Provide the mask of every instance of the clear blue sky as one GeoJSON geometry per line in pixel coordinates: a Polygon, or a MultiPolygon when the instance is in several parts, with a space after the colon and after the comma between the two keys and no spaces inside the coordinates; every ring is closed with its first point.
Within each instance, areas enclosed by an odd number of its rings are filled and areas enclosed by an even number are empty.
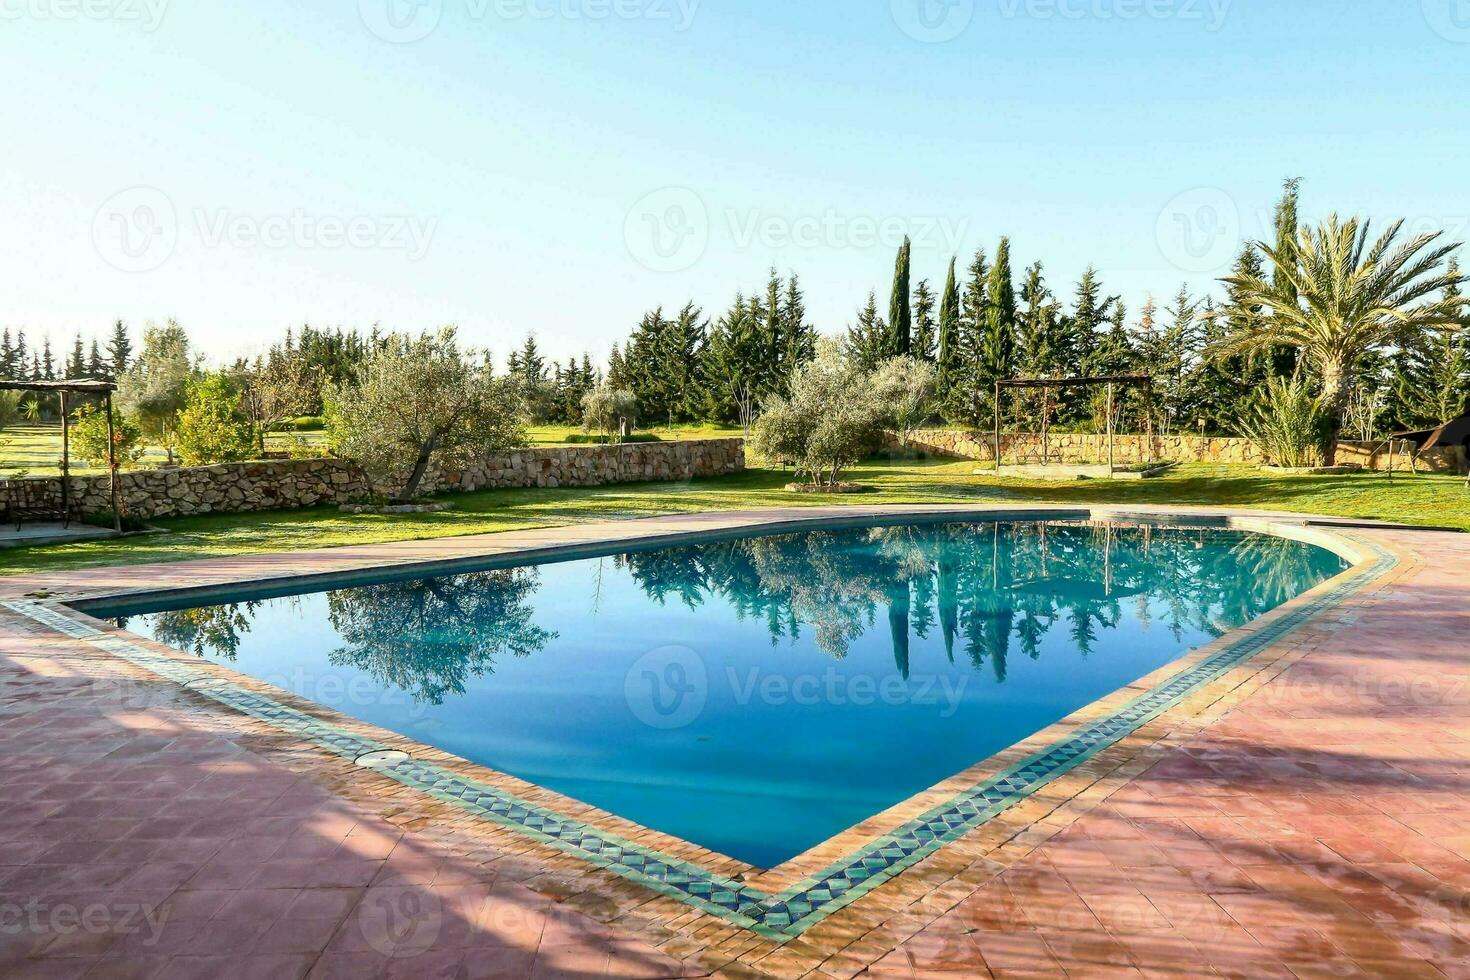
{"type": "Polygon", "coordinates": [[[1241,235],[1258,236],[1283,176],[1305,177],[1304,209],[1406,217],[1464,238],[1470,230],[1470,12],[1460,0],[816,0],[353,0],[316,4],[270,0],[86,0],[0,0],[0,202],[0,322],[68,347],[71,332],[177,316],[216,358],[257,349],[294,323],[425,328],[449,322],[499,353],[533,329],[550,353],[605,352],[649,307],[698,300],[712,313],[775,266],[802,274],[814,323],[827,332],[843,329],[869,288],[886,297],[894,234],[914,233],[916,275],[941,279],[946,258],[1010,234],[1018,267],[1040,257],[1054,288],[1066,289],[1089,261],[1136,312],[1146,292],[1166,297],[1184,281],[1206,289],[1241,235]]]}

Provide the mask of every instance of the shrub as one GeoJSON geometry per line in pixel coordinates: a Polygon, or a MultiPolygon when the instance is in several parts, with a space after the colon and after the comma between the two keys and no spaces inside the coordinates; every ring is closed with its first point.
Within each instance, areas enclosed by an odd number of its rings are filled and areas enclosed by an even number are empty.
{"type": "Polygon", "coordinates": [[[254,426],[240,414],[240,395],[225,376],[216,373],[207,375],[191,383],[184,409],[179,412],[176,427],[176,443],[180,459],[187,465],[202,465],[243,460],[251,457],[255,448],[254,426]]]}
{"type": "Polygon", "coordinates": [[[356,461],[377,483],[399,485],[399,499],[413,499],[431,463],[461,466],[476,456],[526,444],[509,382],[493,377],[489,365],[473,351],[460,352],[453,327],[434,334],[389,336],[359,367],[357,383],[327,390],[328,442],[338,454],[356,461]]]}
{"type": "MultiPolygon", "coordinates": [[[[107,414],[94,405],[87,404],[79,407],[72,413],[73,421],[71,433],[72,445],[78,457],[94,466],[107,467],[109,458],[107,414]]],[[[140,427],[132,420],[126,417],[114,407],[112,411],[114,451],[119,467],[135,465],[146,450],[140,427]]]]}
{"type": "Polygon", "coordinates": [[[764,458],[790,462],[816,486],[836,486],[844,469],[860,461],[874,448],[885,419],[885,409],[878,399],[871,376],[830,341],[821,344],[816,359],[793,372],[790,398],[774,397],[767,404],[765,411],[752,427],[751,448],[764,458]]]}
{"type": "Polygon", "coordinates": [[[632,392],[613,388],[609,383],[604,383],[583,396],[581,403],[583,411],[583,428],[584,432],[601,431],[605,437],[616,431],[620,431],[621,424],[625,419],[630,426],[636,422],[636,399],[632,392]]]}
{"type": "Polygon", "coordinates": [[[1249,402],[1239,422],[1239,430],[1251,440],[1269,463],[1284,467],[1305,467],[1328,458],[1328,447],[1332,440],[1333,422],[1330,413],[1321,398],[1313,394],[1305,377],[1299,373],[1290,378],[1278,377],[1268,379],[1266,387],[1249,402]]]}

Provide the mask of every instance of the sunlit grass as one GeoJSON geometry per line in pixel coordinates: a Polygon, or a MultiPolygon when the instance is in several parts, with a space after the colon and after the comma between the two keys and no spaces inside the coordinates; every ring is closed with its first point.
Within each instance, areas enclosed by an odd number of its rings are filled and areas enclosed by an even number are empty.
{"type": "Polygon", "coordinates": [[[497,490],[455,495],[453,511],[419,515],[345,515],[332,508],[250,514],[216,515],[155,521],[168,533],[124,540],[0,552],[0,574],[112,564],[169,561],[257,552],[274,552],[514,530],[600,520],[700,511],[785,506],[1014,502],[1186,504],[1282,510],[1470,529],[1470,495],[1462,478],[1443,476],[1400,476],[1392,480],[1382,475],[1306,476],[1266,475],[1251,467],[1187,464],[1158,480],[1050,482],[1015,480],[977,474],[974,462],[942,460],[872,461],[851,470],[851,478],[875,488],[873,493],[856,496],[796,495],[783,490],[791,474],[769,469],[753,469],[736,476],[671,484],[637,484],[596,488],[497,490]]]}

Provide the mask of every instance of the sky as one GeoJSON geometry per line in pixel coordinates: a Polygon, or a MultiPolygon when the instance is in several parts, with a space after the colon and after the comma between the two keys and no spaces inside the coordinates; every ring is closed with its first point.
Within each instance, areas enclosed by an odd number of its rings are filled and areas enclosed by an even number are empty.
{"type": "Polygon", "coordinates": [[[1302,177],[1304,217],[1352,213],[1470,236],[1470,0],[333,0],[0,0],[0,324],[68,349],[72,335],[176,317],[215,361],[258,352],[298,324],[416,330],[456,323],[471,343],[503,353],[532,330],[548,355],[605,354],[649,308],[696,302],[715,315],[740,290],[760,289],[771,267],[801,275],[813,324],[829,334],[845,328],[870,289],[885,306],[898,241],[913,237],[915,277],[942,281],[948,261],[1010,235],[1016,272],[1038,258],[1063,296],[1089,263],[1135,312],[1146,296],[1210,290],[1245,239],[1263,237],[1283,178],[1302,177]]]}

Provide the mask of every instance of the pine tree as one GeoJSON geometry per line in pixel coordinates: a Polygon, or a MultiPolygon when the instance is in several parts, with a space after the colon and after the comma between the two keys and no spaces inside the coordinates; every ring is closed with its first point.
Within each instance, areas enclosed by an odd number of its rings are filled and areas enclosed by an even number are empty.
{"type": "Polygon", "coordinates": [[[729,309],[714,324],[700,361],[700,376],[704,404],[700,415],[711,420],[744,423],[767,393],[762,387],[769,376],[769,365],[765,362],[759,316],[761,307],[758,301],[749,301],[738,292],[729,309]]]}
{"type": "Polygon", "coordinates": [[[910,304],[911,284],[911,241],[906,235],[897,255],[891,294],[888,324],[890,338],[887,347],[886,356],[907,356],[912,348],[912,321],[910,304]]]}
{"type": "Polygon", "coordinates": [[[979,249],[969,265],[961,300],[957,334],[958,341],[953,370],[944,402],[945,415],[952,420],[973,425],[979,425],[989,412],[994,389],[987,385],[982,372],[981,360],[984,350],[984,333],[988,320],[988,305],[987,293],[990,270],[984,250],[979,249]]]}
{"type": "Polygon", "coordinates": [[[913,307],[913,319],[914,329],[911,355],[923,361],[933,362],[936,358],[936,331],[935,316],[936,298],[929,286],[928,280],[921,280],[915,288],[913,307]]]}
{"type": "Polygon", "coordinates": [[[860,309],[855,324],[848,330],[847,347],[852,357],[866,369],[872,369],[889,355],[891,335],[879,313],[876,303],[876,293],[870,292],[865,306],[860,309]]]}
{"type": "Polygon", "coordinates": [[[107,375],[106,365],[102,358],[98,341],[94,338],[91,342],[88,357],[87,376],[98,379],[105,379],[107,375]]]}
{"type": "Polygon", "coordinates": [[[70,380],[84,377],[86,373],[86,365],[84,347],[80,333],[75,336],[73,348],[66,369],[66,375],[70,380]]]}
{"type": "Polygon", "coordinates": [[[55,380],[55,363],[49,337],[43,339],[43,346],[40,364],[40,378],[44,380],[55,380]]]}
{"type": "Polygon", "coordinates": [[[606,379],[607,383],[615,389],[626,389],[626,383],[624,375],[624,362],[618,344],[614,343],[609,354],[608,369],[606,379]]]}
{"type": "MultiPolygon", "coordinates": [[[[119,319],[115,322],[110,340],[107,347],[109,371],[112,380],[116,380],[126,372],[132,361],[133,346],[123,321],[119,319]]],[[[288,331],[288,346],[290,341],[290,335],[288,331]]]]}
{"type": "MultiPolygon", "coordinates": [[[[1440,426],[1470,410],[1470,347],[1462,331],[1438,330],[1428,332],[1403,344],[1392,359],[1389,387],[1389,412],[1395,428],[1400,432],[1440,426]]],[[[1445,291],[1445,298],[1453,301],[1461,299],[1459,287],[1452,286],[1445,291]]],[[[1450,275],[1459,276],[1458,262],[1451,262],[1450,275]]]]}
{"type": "Polygon", "coordinates": [[[698,415],[701,400],[698,393],[700,360],[707,341],[708,325],[704,320],[702,310],[690,300],[680,311],[675,319],[667,322],[660,341],[658,360],[664,394],[664,413],[671,423],[691,420],[698,415]]]}
{"type": "Polygon", "coordinates": [[[784,394],[788,392],[791,377],[795,370],[811,360],[816,354],[817,334],[815,327],[807,322],[804,298],[797,276],[793,271],[787,281],[786,291],[781,310],[782,325],[781,330],[784,346],[781,359],[781,377],[776,389],[777,393],[784,394]]]}
{"type": "Polygon", "coordinates": [[[1067,351],[1069,367],[1083,374],[1099,374],[1094,361],[1098,347],[1099,334],[1109,323],[1113,305],[1119,300],[1116,296],[1105,297],[1102,284],[1095,268],[1089,265],[1076,287],[1076,300],[1071,318],[1072,329],[1067,351]]]}
{"type": "Polygon", "coordinates": [[[11,380],[16,380],[15,366],[16,356],[9,328],[5,328],[0,336],[0,379],[11,380]]]}
{"type": "Polygon", "coordinates": [[[1018,375],[1031,379],[1060,375],[1064,367],[1062,338],[1058,336],[1058,318],[1060,310],[1045,283],[1042,263],[1038,261],[1028,268],[1022,285],[1020,297],[1024,307],[1017,319],[1016,368],[1018,375]]]}
{"type": "Polygon", "coordinates": [[[1201,302],[1190,296],[1187,285],[1182,285],[1174,300],[1174,305],[1164,310],[1170,319],[1163,329],[1153,331],[1154,344],[1145,350],[1145,358],[1155,379],[1155,389],[1159,397],[1163,433],[1190,431],[1193,426],[1195,402],[1191,383],[1199,348],[1201,302]]]}

